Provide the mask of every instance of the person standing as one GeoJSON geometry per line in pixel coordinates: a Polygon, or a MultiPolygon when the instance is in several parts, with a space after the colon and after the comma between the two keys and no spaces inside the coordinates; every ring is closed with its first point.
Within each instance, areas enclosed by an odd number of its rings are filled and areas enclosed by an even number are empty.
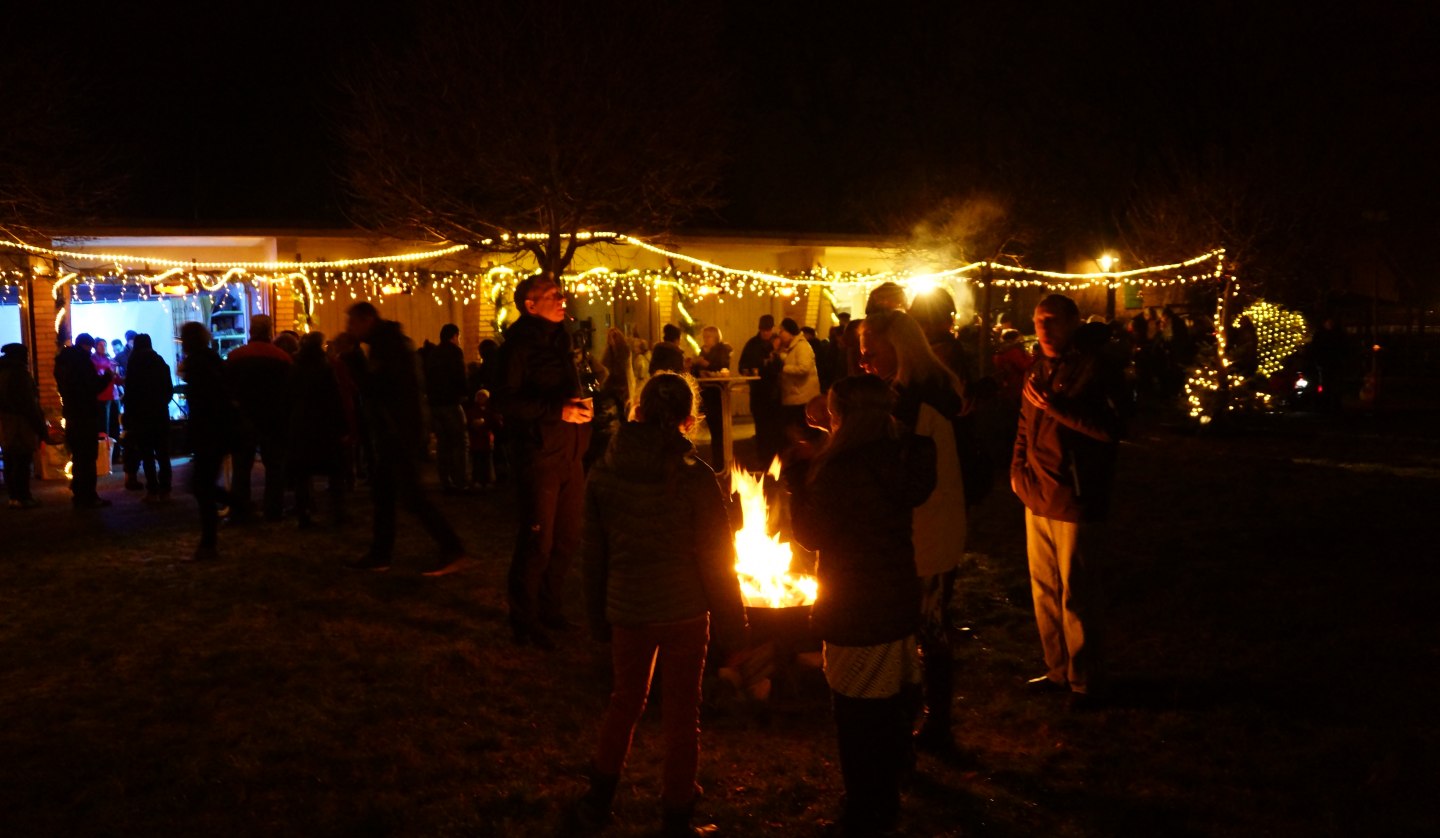
{"type": "MultiPolygon", "coordinates": [[[[695,376],[700,377],[726,375],[731,367],[732,347],[723,341],[722,334],[718,327],[712,325],[702,328],[702,347],[692,366],[695,376]]],[[[722,413],[723,396],[718,386],[701,387],[701,397],[703,414],[711,439],[711,463],[720,468],[724,467],[723,453],[724,449],[724,417],[722,413]]]]}
{"type": "Polygon", "coordinates": [[[518,283],[514,300],[521,317],[508,329],[499,354],[500,380],[491,399],[503,419],[510,448],[509,463],[517,485],[520,521],[508,579],[510,620],[515,642],[549,650],[555,648],[548,631],[568,629],[572,625],[563,613],[563,587],[567,570],[580,548],[585,478],[582,460],[590,442],[593,402],[581,397],[580,378],[568,333],[563,326],[566,315],[565,294],[550,275],[536,274],[518,283]]]}
{"type": "Polygon", "coordinates": [[[374,512],[373,542],[367,553],[345,566],[351,570],[386,571],[391,565],[396,535],[396,505],[400,502],[417,517],[440,549],[440,560],[422,571],[423,576],[441,576],[464,569],[469,563],[462,542],[442,512],[428,498],[420,485],[419,468],[428,441],[418,357],[398,322],[382,319],[373,304],[359,301],[347,310],[347,331],[354,340],[369,347],[359,383],[367,430],[371,435],[375,463],[370,478],[374,512]]]}
{"type": "Polygon", "coordinates": [[[110,383],[97,395],[97,404],[100,433],[104,434],[108,444],[107,463],[112,462],[114,457],[122,455],[121,449],[119,445],[120,433],[119,385],[124,384],[121,373],[110,356],[109,342],[97,336],[91,360],[98,374],[110,373],[110,383]]]}
{"type": "Polygon", "coordinates": [[[40,442],[47,438],[47,424],[39,401],[37,385],[29,370],[27,349],[23,344],[13,343],[0,348],[0,446],[4,455],[4,474],[10,508],[29,509],[40,505],[29,490],[34,456],[40,442]]]}
{"type": "Polygon", "coordinates": [[[781,322],[780,339],[775,355],[780,368],[781,412],[784,433],[792,438],[807,437],[811,434],[805,418],[805,406],[821,394],[816,357],[813,349],[802,335],[800,328],[792,318],[786,318],[781,322]]]}
{"type": "Polygon", "coordinates": [[[236,420],[224,363],[212,346],[210,332],[203,324],[191,321],[181,325],[180,337],[182,351],[181,376],[186,382],[186,402],[188,438],[192,453],[191,473],[192,491],[198,505],[202,538],[189,561],[208,561],[218,558],[218,513],[220,504],[229,497],[218,486],[222,461],[231,446],[236,420]]]}
{"type": "Polygon", "coordinates": [[[145,474],[145,500],[149,502],[166,501],[170,496],[172,477],[169,443],[170,421],[169,406],[173,393],[173,381],[169,365],[154,349],[150,334],[139,334],[134,336],[127,368],[128,374],[124,397],[126,461],[127,469],[133,463],[136,472],[127,474],[127,486],[130,479],[136,479],[142,466],[145,474]]]}
{"type": "Polygon", "coordinates": [[[583,819],[594,826],[606,822],[636,726],[645,707],[657,659],[663,672],[661,703],[665,744],[662,801],[662,835],[699,835],[690,824],[701,788],[697,785],[701,683],[712,623],[718,647],[735,651],[744,645],[745,620],[725,499],[712,469],[699,459],[688,435],[696,425],[696,384],[686,376],[666,372],[651,378],[641,393],[633,421],[623,423],[602,460],[593,468],[586,494],[584,573],[588,621],[598,639],[611,641],[614,685],[591,766],[590,789],[578,808],[583,819]]]}
{"type": "Polygon", "coordinates": [[[750,409],[755,425],[756,461],[753,465],[760,470],[766,469],[779,451],[783,437],[783,427],[780,406],[780,366],[773,362],[774,346],[774,317],[768,313],[759,317],[757,334],[751,337],[742,349],[738,365],[742,375],[759,375],[759,380],[749,382],[750,409]]]}
{"type": "Polygon", "coordinates": [[[338,526],[344,522],[345,461],[347,446],[354,431],[346,409],[336,368],[326,355],[324,333],[310,332],[302,337],[289,384],[291,397],[289,476],[295,487],[296,515],[299,528],[307,529],[313,526],[312,481],[316,475],[326,476],[331,522],[338,526]]]}
{"type": "Polygon", "coordinates": [[[963,557],[968,526],[964,471],[960,458],[958,429],[965,387],[959,378],[932,350],[917,320],[901,310],[875,311],[863,321],[860,341],[866,370],[884,379],[896,390],[895,418],[907,429],[932,441],[936,449],[935,487],[929,498],[913,512],[914,558],[922,589],[921,616],[918,639],[924,665],[921,697],[926,714],[915,740],[916,748],[952,757],[959,756],[951,730],[954,689],[954,652],[951,640],[950,615],[958,567],[963,557]]]}
{"type": "Polygon", "coordinates": [[[648,375],[653,376],[662,371],[668,371],[680,373],[685,371],[685,355],[679,344],[681,336],[681,329],[673,324],[665,324],[662,329],[662,340],[653,347],[650,358],[648,370],[648,375]]]}
{"type": "Polygon", "coordinates": [[[445,493],[459,493],[468,490],[468,442],[465,416],[462,405],[468,398],[464,355],[459,342],[460,328],[452,323],[446,323],[439,332],[439,344],[431,348],[425,362],[425,383],[432,424],[436,439],[436,456],[440,485],[445,493]]]}
{"type": "Polygon", "coordinates": [[[1021,413],[1010,472],[1012,488],[1026,507],[1027,548],[1034,608],[1048,672],[1028,683],[1036,691],[1070,692],[1072,706],[1079,710],[1093,706],[1104,686],[1103,653],[1104,610],[1096,536],[1108,509],[1121,424],[1115,376],[1099,349],[1082,348],[1076,338],[1081,321],[1076,303],[1064,295],[1051,294],[1035,308],[1034,321],[1041,351],[1022,388],[1021,413]]]}
{"type": "Polygon", "coordinates": [[[62,413],[65,423],[65,438],[72,457],[71,478],[72,505],[76,508],[102,508],[112,505],[110,501],[99,496],[97,490],[98,435],[104,431],[100,421],[99,395],[113,382],[113,373],[98,373],[91,356],[95,341],[89,334],[82,333],[75,339],[74,344],[61,350],[56,357],[54,375],[63,404],[62,413]]]}
{"type": "Polygon", "coordinates": [[[912,512],[930,496],[935,484],[936,451],[930,439],[905,433],[891,417],[895,394],[880,377],[865,375],[838,380],[827,395],[830,440],[812,460],[794,459],[781,476],[792,493],[792,521],[796,542],[819,552],[816,571],[820,589],[811,614],[812,628],[823,642],[823,671],[831,691],[845,793],[839,835],[875,835],[895,828],[900,812],[900,776],[912,759],[907,695],[920,677],[915,633],[920,622],[920,595],[912,538],[912,512]]]}
{"type": "Polygon", "coordinates": [[[251,499],[251,472],[258,452],[265,469],[263,512],[266,521],[278,521],[283,513],[289,424],[288,383],[293,363],[291,355],[272,342],[273,326],[269,315],[258,314],[251,318],[250,342],[231,351],[225,359],[226,370],[239,410],[239,420],[232,459],[232,522],[252,522],[254,515],[251,499]]]}

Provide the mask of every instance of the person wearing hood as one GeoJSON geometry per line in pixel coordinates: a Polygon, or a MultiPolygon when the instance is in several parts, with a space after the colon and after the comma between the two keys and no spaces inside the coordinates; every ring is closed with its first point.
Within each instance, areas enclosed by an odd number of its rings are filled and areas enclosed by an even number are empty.
{"type": "Polygon", "coordinates": [[[27,348],[22,344],[11,343],[0,349],[0,447],[4,453],[4,473],[8,496],[8,507],[27,509],[40,505],[30,492],[30,480],[34,454],[47,435],[47,424],[39,402],[37,385],[29,370],[27,348]]]}
{"type": "Polygon", "coordinates": [[[592,468],[585,503],[584,576],[588,619],[596,638],[612,642],[613,690],[591,766],[591,786],[577,810],[591,827],[608,822],[611,804],[636,725],[644,709],[657,659],[664,673],[661,698],[665,752],[662,799],[662,835],[702,835],[690,823],[700,790],[696,782],[699,751],[699,710],[702,676],[712,625],[717,647],[734,650],[744,646],[746,618],[734,566],[735,554],[725,500],[713,470],[700,459],[687,435],[696,427],[697,386],[690,376],[660,371],[641,390],[634,420],[621,425],[603,459],[592,468]]]}
{"type": "Polygon", "coordinates": [[[169,406],[173,393],[173,380],[170,367],[153,347],[152,338],[147,334],[135,334],[128,364],[128,375],[124,398],[126,429],[125,443],[127,450],[127,488],[144,466],[146,502],[169,500],[171,487],[171,469],[169,443],[170,420],[169,406]]]}
{"type": "Polygon", "coordinates": [[[594,409],[592,400],[583,398],[570,336],[563,326],[566,315],[566,294],[549,274],[537,274],[519,282],[513,299],[521,316],[508,330],[498,358],[500,371],[491,402],[503,418],[510,447],[509,461],[517,486],[520,521],[508,579],[510,621],[515,642],[549,650],[555,647],[547,632],[567,629],[572,625],[562,612],[564,578],[580,547],[585,481],[583,458],[589,446],[594,409]]]}

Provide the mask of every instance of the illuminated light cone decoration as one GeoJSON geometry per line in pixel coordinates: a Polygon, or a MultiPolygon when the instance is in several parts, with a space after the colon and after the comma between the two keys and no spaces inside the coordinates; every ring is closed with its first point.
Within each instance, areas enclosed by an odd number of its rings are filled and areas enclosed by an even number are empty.
{"type": "MultiPolygon", "coordinates": [[[[741,586],[742,596],[746,607],[781,608],[814,604],[819,584],[814,576],[791,572],[792,551],[789,543],[780,541],[779,535],[769,533],[767,526],[767,505],[764,487],[765,472],[752,474],[737,466],[731,472],[733,489],[739,496],[744,525],[735,535],[737,561],[735,567],[741,586]]],[[[781,465],[776,457],[769,470],[768,475],[778,479],[781,465]]]]}

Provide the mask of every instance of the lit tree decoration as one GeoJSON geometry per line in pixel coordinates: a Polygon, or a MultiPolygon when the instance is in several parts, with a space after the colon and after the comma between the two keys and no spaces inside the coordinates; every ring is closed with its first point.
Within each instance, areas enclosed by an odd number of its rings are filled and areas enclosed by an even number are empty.
{"type": "MultiPolygon", "coordinates": [[[[1216,353],[1203,359],[1186,382],[1186,396],[1191,417],[1208,425],[1222,409],[1227,412],[1245,408],[1270,409],[1273,396],[1264,389],[1266,384],[1304,344],[1308,326],[1303,315],[1262,300],[1252,304],[1217,332],[1216,353]],[[1232,356],[1232,330],[1239,329],[1247,318],[1254,332],[1255,371],[1250,377],[1231,370],[1237,359],[1232,356]],[[1222,388],[1222,373],[1226,386],[1222,388]]],[[[1223,324],[1226,296],[1223,292],[1217,301],[1216,322],[1223,324]]],[[[1230,292],[1231,299],[1239,295],[1238,283],[1233,283],[1230,292]]]]}

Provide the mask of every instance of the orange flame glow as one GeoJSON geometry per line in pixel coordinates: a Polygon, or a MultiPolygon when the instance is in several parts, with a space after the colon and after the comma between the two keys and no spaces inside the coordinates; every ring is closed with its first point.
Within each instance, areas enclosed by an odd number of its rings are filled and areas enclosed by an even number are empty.
{"type": "MultiPolygon", "coordinates": [[[[778,534],[769,534],[767,526],[767,506],[764,488],[764,474],[752,474],[737,466],[732,469],[732,488],[739,496],[744,525],[735,535],[737,561],[735,567],[746,606],[777,608],[808,605],[815,601],[818,585],[815,577],[790,571],[792,555],[789,542],[780,542],[778,534]]],[[[767,473],[778,480],[781,465],[776,457],[767,473]]]]}

